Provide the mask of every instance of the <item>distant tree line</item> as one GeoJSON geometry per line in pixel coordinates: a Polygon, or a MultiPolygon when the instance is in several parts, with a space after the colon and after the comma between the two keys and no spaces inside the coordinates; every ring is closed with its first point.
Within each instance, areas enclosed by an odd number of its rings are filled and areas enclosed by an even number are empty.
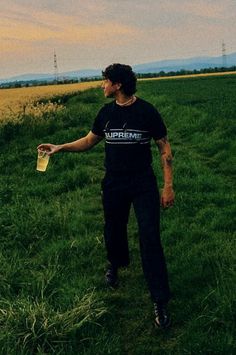
{"type": "MultiPolygon", "coordinates": [[[[96,81],[102,80],[102,76],[92,76],[94,77],[72,78],[60,78],[57,80],[37,80],[21,81],[17,81],[5,83],[0,84],[0,88],[11,88],[30,87],[34,86],[55,85],[68,84],[81,82],[96,81]]],[[[192,70],[188,70],[182,69],[178,71],[173,71],[165,72],[165,71],[145,73],[136,73],[137,78],[149,78],[164,77],[188,75],[207,73],[216,73],[221,72],[236,71],[236,66],[232,66],[230,67],[223,67],[205,68],[197,70],[196,69],[192,70]]]]}
{"type": "Polygon", "coordinates": [[[196,69],[192,70],[188,70],[182,69],[178,71],[168,71],[170,72],[161,71],[157,73],[138,73],[135,75],[139,78],[148,78],[163,77],[189,75],[207,73],[227,72],[230,71],[236,71],[236,66],[231,66],[233,67],[221,67],[209,68],[205,68],[197,70],[196,69]]]}
{"type": "MultiPolygon", "coordinates": [[[[188,75],[196,74],[209,73],[225,72],[232,71],[236,71],[236,66],[231,66],[233,67],[223,67],[205,68],[197,70],[196,69],[192,70],[188,70],[182,69],[178,71],[171,71],[167,72],[163,71],[158,72],[140,73],[136,73],[137,78],[149,78],[164,77],[188,75]]],[[[98,76],[94,77],[84,77],[79,80],[82,82],[86,82],[91,81],[102,80],[102,76],[98,76]]]]}
{"type": "Polygon", "coordinates": [[[62,78],[61,80],[61,78],[57,80],[38,80],[16,81],[4,83],[0,84],[0,88],[19,88],[24,87],[43,86],[53,85],[58,84],[56,85],[68,84],[77,83],[81,81],[80,79],[76,78],[66,78],[68,79],[62,78]]]}

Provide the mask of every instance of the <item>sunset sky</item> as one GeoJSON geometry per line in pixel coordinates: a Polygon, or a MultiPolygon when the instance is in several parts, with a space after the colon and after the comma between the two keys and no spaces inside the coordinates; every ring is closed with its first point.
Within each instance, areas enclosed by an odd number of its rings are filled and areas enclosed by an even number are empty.
{"type": "Polygon", "coordinates": [[[169,59],[186,58],[194,56],[221,56],[222,41],[225,40],[227,53],[236,52],[236,0],[132,0],[8,0],[0,0],[0,79],[20,74],[29,73],[53,73],[53,54],[56,50],[59,72],[92,68],[103,68],[113,62],[120,62],[133,65],[148,62],[169,59]]]}

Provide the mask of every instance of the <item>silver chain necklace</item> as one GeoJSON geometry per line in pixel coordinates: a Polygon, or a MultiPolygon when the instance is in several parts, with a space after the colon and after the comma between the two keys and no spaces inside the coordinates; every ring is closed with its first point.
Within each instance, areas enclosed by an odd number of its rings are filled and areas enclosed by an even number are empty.
{"type": "Polygon", "coordinates": [[[119,103],[116,99],[116,103],[120,106],[124,106],[134,101],[135,100],[135,96],[132,96],[131,99],[130,99],[124,103],[119,103]]]}

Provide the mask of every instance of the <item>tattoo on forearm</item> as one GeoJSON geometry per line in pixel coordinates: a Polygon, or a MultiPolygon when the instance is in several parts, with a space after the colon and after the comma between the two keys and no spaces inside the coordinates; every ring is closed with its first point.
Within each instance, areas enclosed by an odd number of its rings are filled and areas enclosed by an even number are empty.
{"type": "Polygon", "coordinates": [[[168,142],[167,136],[166,136],[162,138],[161,137],[160,142],[161,142],[165,144],[168,142]]]}
{"type": "Polygon", "coordinates": [[[167,154],[167,155],[166,157],[166,152],[163,152],[162,155],[161,159],[162,165],[163,167],[167,166],[168,167],[172,167],[172,163],[173,159],[171,154],[167,154]]]}
{"type": "Polygon", "coordinates": [[[163,168],[166,167],[172,167],[172,163],[173,157],[172,157],[170,145],[168,141],[167,136],[165,136],[156,142],[160,153],[161,155],[161,160],[163,168]]]}
{"type": "Polygon", "coordinates": [[[164,154],[165,153],[165,149],[166,145],[168,142],[167,136],[164,137],[160,139],[161,140],[156,141],[156,143],[161,154],[164,154]]]}
{"type": "Polygon", "coordinates": [[[168,166],[172,166],[172,162],[173,158],[172,160],[172,155],[169,154],[166,158],[166,162],[168,166]]]}

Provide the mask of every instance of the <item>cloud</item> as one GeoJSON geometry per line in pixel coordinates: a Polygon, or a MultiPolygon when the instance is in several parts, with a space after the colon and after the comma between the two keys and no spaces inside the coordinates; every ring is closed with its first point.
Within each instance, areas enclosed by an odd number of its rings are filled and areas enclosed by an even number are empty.
{"type": "MultiPolygon", "coordinates": [[[[234,35],[236,28],[236,0],[230,0],[134,0],[66,0],[41,0],[37,1],[29,0],[1,0],[0,45],[1,54],[0,63],[1,70],[11,70],[7,67],[11,61],[11,66],[21,70],[25,66],[28,71],[29,66],[44,69],[48,59],[55,48],[60,57],[61,69],[69,70],[78,67],[78,57],[80,67],[100,67],[112,61],[120,61],[134,63],[172,58],[206,54],[221,55],[221,39],[231,44],[233,51],[236,47],[236,40],[234,35]]],[[[49,59],[48,67],[52,64],[49,59]]]]}
{"type": "Polygon", "coordinates": [[[232,12],[233,8],[236,10],[236,5],[234,1],[226,1],[228,0],[223,1],[207,0],[209,1],[203,0],[200,0],[196,1],[186,1],[180,6],[181,10],[182,11],[186,14],[188,14],[204,18],[212,19],[217,20],[217,19],[222,20],[220,19],[226,20],[227,18],[231,18],[233,14],[232,12]]]}
{"type": "MultiPolygon", "coordinates": [[[[190,23],[198,25],[199,21],[206,26],[212,23],[219,23],[233,20],[235,16],[233,15],[236,11],[236,2],[228,0],[223,1],[215,0],[195,0],[191,1],[187,0],[162,0],[158,1],[154,0],[147,0],[144,2],[140,0],[124,0],[116,1],[110,0],[70,1],[42,0],[32,3],[32,0],[8,0],[9,6],[4,0],[5,5],[2,10],[1,22],[4,21],[11,27],[19,29],[17,36],[23,38],[45,40],[49,38],[56,40],[66,40],[73,43],[73,36],[79,44],[84,41],[90,42],[94,40],[95,44],[105,36],[108,40],[112,37],[116,41],[119,36],[125,36],[124,40],[127,41],[127,36],[131,39],[136,36],[149,30],[176,28],[184,29],[190,23]],[[235,12],[232,11],[234,7],[235,12]]],[[[0,27],[1,31],[4,25],[1,23],[0,27]]],[[[4,37],[5,32],[0,31],[4,37]]]]}
{"type": "MultiPolygon", "coordinates": [[[[0,25],[0,38],[8,38],[8,40],[16,41],[22,40],[30,42],[39,41],[45,41],[49,40],[57,42],[64,42],[65,44],[76,43],[94,43],[95,46],[100,41],[109,41],[119,36],[124,36],[125,38],[132,37],[139,34],[140,30],[131,26],[121,24],[117,21],[108,20],[101,23],[93,22],[88,13],[87,16],[89,20],[85,21],[84,17],[77,16],[76,14],[68,15],[58,13],[54,13],[47,9],[35,11],[26,13],[26,7],[16,5],[10,17],[7,12],[3,13],[0,25]]],[[[92,9],[96,12],[96,7],[92,9]]]]}

